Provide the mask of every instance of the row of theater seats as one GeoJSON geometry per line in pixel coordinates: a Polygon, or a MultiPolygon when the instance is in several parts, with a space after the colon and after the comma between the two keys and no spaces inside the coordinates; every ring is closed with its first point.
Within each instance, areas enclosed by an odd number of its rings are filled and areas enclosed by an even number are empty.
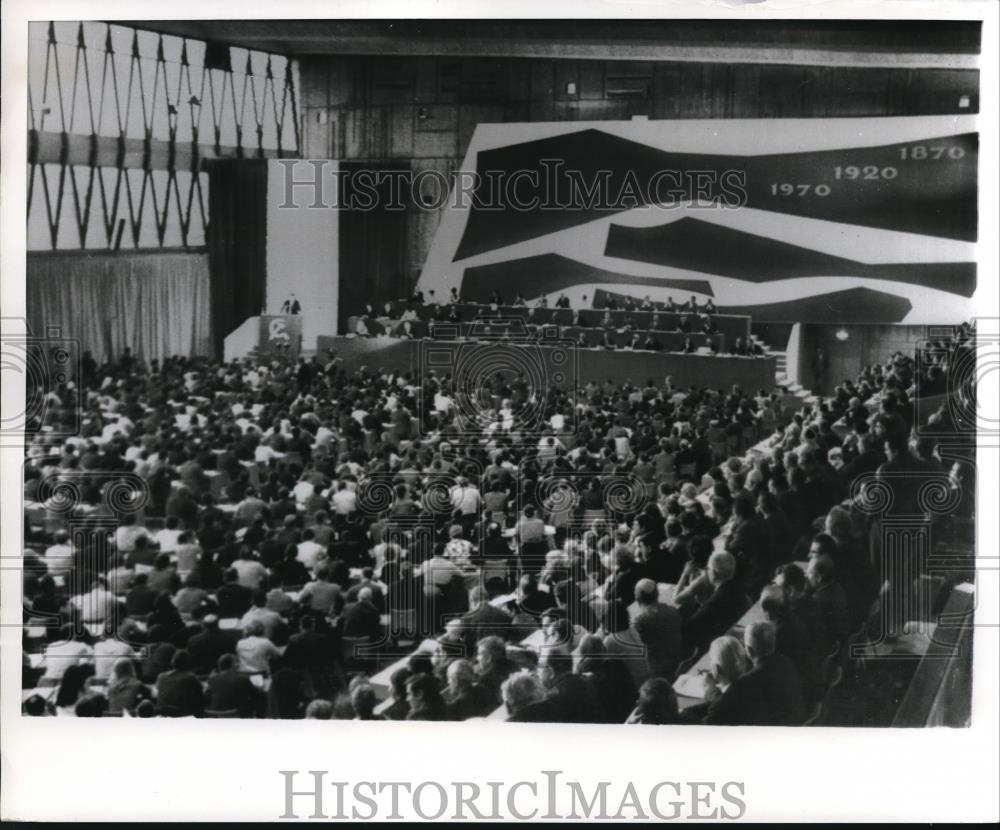
{"type": "MultiPolygon", "coordinates": [[[[549,339],[554,346],[570,341],[580,346],[593,347],[622,348],[634,342],[637,335],[640,343],[634,347],[650,348],[646,344],[647,339],[653,339],[653,350],[680,352],[684,350],[686,340],[690,339],[693,350],[713,344],[717,352],[724,353],[727,343],[725,335],[718,333],[712,335],[643,330],[619,331],[568,326],[564,327],[548,327],[548,331],[542,331],[543,327],[527,324],[507,325],[507,321],[479,321],[475,323],[450,324],[427,321],[365,320],[364,324],[369,336],[387,335],[391,337],[410,339],[432,338],[446,340],[458,338],[485,339],[537,340],[544,346],[549,339]]],[[[348,327],[351,332],[357,333],[358,318],[350,318],[348,327]]],[[[731,346],[736,342],[735,338],[727,342],[731,346]]]]}
{"type": "MultiPolygon", "coordinates": [[[[400,319],[406,310],[411,308],[419,320],[429,320],[437,316],[443,322],[453,307],[460,322],[470,322],[478,318],[517,317],[530,324],[569,326],[574,324],[574,314],[579,314],[578,323],[585,327],[604,327],[605,314],[612,328],[623,328],[627,323],[637,330],[677,331],[682,317],[686,316],[692,328],[701,331],[701,319],[698,313],[634,311],[617,310],[609,312],[591,309],[579,310],[552,308],[529,308],[521,306],[492,306],[484,304],[459,303],[452,306],[413,305],[407,301],[397,301],[380,308],[374,316],[380,319],[400,319]]],[[[712,316],[719,332],[731,338],[750,336],[750,316],[716,314],[712,316]]]]}

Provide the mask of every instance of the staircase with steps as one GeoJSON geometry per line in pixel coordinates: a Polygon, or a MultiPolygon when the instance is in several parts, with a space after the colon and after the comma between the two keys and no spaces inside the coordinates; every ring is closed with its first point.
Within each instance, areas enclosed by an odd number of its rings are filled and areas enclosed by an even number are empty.
{"type": "Polygon", "coordinates": [[[819,402],[819,398],[796,382],[790,380],[787,373],[787,352],[774,349],[755,335],[751,335],[750,339],[763,348],[765,355],[774,356],[776,360],[775,377],[775,386],[783,392],[782,404],[787,410],[791,408],[797,410],[806,404],[815,404],[819,402]]]}

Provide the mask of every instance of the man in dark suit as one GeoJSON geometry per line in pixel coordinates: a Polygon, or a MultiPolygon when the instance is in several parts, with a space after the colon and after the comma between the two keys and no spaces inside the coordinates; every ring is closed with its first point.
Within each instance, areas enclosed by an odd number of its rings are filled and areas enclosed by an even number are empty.
{"type": "Polygon", "coordinates": [[[566,650],[557,647],[549,651],[544,657],[544,665],[540,662],[540,671],[545,689],[545,699],[552,707],[553,721],[561,723],[605,723],[605,713],[596,684],[593,680],[572,671],[572,658],[566,650]]]}
{"type": "Polygon", "coordinates": [[[246,674],[236,669],[236,657],[231,654],[224,654],[219,658],[216,671],[208,679],[209,709],[217,711],[226,711],[237,710],[241,718],[252,717],[257,708],[259,697],[259,693],[246,674]]]}
{"type": "Polygon", "coordinates": [[[352,603],[357,601],[360,591],[367,587],[370,589],[372,595],[371,600],[374,605],[378,609],[380,614],[385,612],[385,597],[382,588],[374,579],[374,573],[372,568],[367,567],[362,570],[362,577],[359,583],[351,587],[347,593],[347,602],[352,603]]]}
{"type": "Polygon", "coordinates": [[[801,725],[806,716],[798,675],[791,661],[776,652],[774,626],[766,621],[748,625],[745,635],[746,652],[753,666],[748,672],[732,682],[725,692],[710,704],[703,723],[715,725],[739,725],[784,726],[801,725]]]}
{"type": "Polygon", "coordinates": [[[796,540],[795,532],[789,519],[779,508],[777,497],[769,491],[760,492],[757,503],[759,512],[770,534],[771,546],[770,551],[761,551],[764,567],[771,569],[789,560],[791,556],[796,540]]]}
{"type": "Polygon", "coordinates": [[[204,708],[204,696],[201,684],[192,671],[190,658],[186,650],[179,650],[173,656],[171,663],[171,670],[162,673],[156,678],[157,704],[162,714],[172,717],[200,716],[204,708]]]}
{"type": "Polygon", "coordinates": [[[821,653],[827,651],[830,643],[818,606],[809,592],[809,586],[805,573],[797,563],[787,563],[778,569],[775,579],[775,584],[782,589],[786,600],[788,614],[801,621],[806,636],[811,645],[821,653]]]}
{"type": "Polygon", "coordinates": [[[681,626],[686,650],[694,648],[706,648],[714,638],[724,633],[740,618],[747,608],[747,598],[740,585],[735,581],[736,561],[732,554],[723,551],[712,553],[707,566],[708,578],[713,590],[711,594],[699,605],[688,606],[691,610],[681,626]]]}
{"type": "Polygon", "coordinates": [[[807,702],[812,703],[822,696],[822,681],[820,669],[822,653],[810,633],[803,617],[792,612],[789,600],[782,589],[775,585],[767,585],[761,593],[761,608],[767,621],[771,622],[775,630],[775,648],[777,653],[789,659],[796,668],[801,684],[802,695],[807,702]]]}
{"type": "Polygon", "coordinates": [[[726,544],[726,549],[737,559],[737,578],[753,595],[769,581],[772,571],[771,561],[772,541],[769,537],[769,528],[762,518],[756,513],[751,497],[747,495],[742,495],[734,500],[733,509],[735,519],[733,530],[726,544]]]}
{"type": "Polygon", "coordinates": [[[203,619],[201,632],[192,636],[187,643],[187,650],[191,659],[193,671],[198,674],[207,674],[213,671],[222,655],[235,653],[236,638],[232,634],[220,630],[217,616],[210,614],[203,619]]]}
{"type": "Polygon", "coordinates": [[[512,617],[501,609],[490,605],[486,591],[482,586],[478,586],[471,591],[470,598],[471,609],[462,616],[463,629],[467,654],[475,654],[475,645],[481,639],[488,636],[498,636],[504,639],[510,639],[512,617]]]}
{"type": "Polygon", "coordinates": [[[662,677],[672,679],[682,653],[682,643],[681,618],[679,612],[673,607],[659,602],[657,583],[650,579],[642,579],[635,586],[635,599],[639,609],[632,623],[639,636],[645,651],[645,659],[650,677],[662,677]]]}
{"type": "Polygon", "coordinates": [[[148,573],[139,573],[132,578],[132,585],[125,598],[125,611],[128,616],[140,617],[150,614],[153,610],[154,605],[159,592],[148,585],[148,573]]]}
{"type": "Polygon", "coordinates": [[[557,607],[563,610],[571,628],[575,626],[581,626],[588,631],[595,631],[598,627],[600,621],[575,580],[568,578],[555,583],[552,587],[551,591],[556,601],[557,607]]]}
{"type": "Polygon", "coordinates": [[[377,640],[381,633],[381,625],[379,611],[372,601],[373,593],[371,587],[365,587],[359,591],[357,601],[346,605],[343,614],[343,624],[342,633],[344,637],[366,637],[377,640]]]}
{"type": "Polygon", "coordinates": [[[807,567],[806,575],[812,589],[812,598],[824,623],[824,627],[828,640],[834,643],[845,643],[850,630],[849,615],[849,608],[845,591],[835,579],[835,567],[832,558],[826,554],[811,558],[807,567]]]}
{"type": "Polygon", "coordinates": [[[238,572],[231,568],[225,574],[225,584],[218,589],[216,593],[220,618],[240,618],[250,609],[253,599],[253,590],[240,584],[238,572]]]}

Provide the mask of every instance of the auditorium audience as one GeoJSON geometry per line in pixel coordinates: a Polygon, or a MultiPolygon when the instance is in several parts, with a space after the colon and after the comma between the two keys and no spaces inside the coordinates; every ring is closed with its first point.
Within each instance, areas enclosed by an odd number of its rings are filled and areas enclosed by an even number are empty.
{"type": "MultiPolygon", "coordinates": [[[[477,389],[464,389],[448,371],[346,371],[334,357],[217,364],[193,358],[107,364],[91,383],[58,392],[46,416],[55,425],[78,405],[83,416],[79,435],[66,440],[41,432],[28,449],[24,494],[43,520],[26,522],[35,578],[26,580],[25,616],[65,613],[74,624],[45,632],[36,685],[52,690],[59,716],[121,714],[183,716],[236,711],[240,716],[319,717],[344,698],[351,717],[436,720],[486,717],[501,706],[512,721],[668,723],[677,719],[678,700],[670,684],[691,653],[710,655],[707,701],[684,714],[708,723],[799,724],[824,690],[819,664],[864,618],[878,591],[879,551],[861,480],[946,473],[933,436],[956,434],[955,413],[942,403],[911,447],[921,393],[941,389],[950,364],[937,353],[930,363],[899,354],[836,387],[833,397],[788,414],[766,390],[678,388],[666,382],[590,381],[582,390],[531,389],[524,377],[490,377],[477,389]],[[110,545],[98,526],[70,537],[47,502],[45,481],[76,482],[85,505],[100,504],[118,478],[139,475],[151,489],[143,515],[124,513],[110,545]],[[457,654],[375,658],[371,678],[347,686],[360,668],[346,659],[341,638],[383,639],[393,645],[429,637],[456,644],[457,654]],[[729,634],[755,599],[765,620],[745,628],[746,655],[729,634]],[[517,420],[535,406],[544,418],[539,439],[522,442],[517,420]],[[635,506],[604,500],[612,483],[635,480],[635,506]],[[464,441],[472,412],[488,428],[477,442],[464,441]],[[568,506],[555,498],[554,480],[577,492],[568,506]],[[95,670],[109,683],[101,699],[89,689],[95,670]],[[661,601],[659,583],[678,583],[670,601],[661,601]],[[115,412],[119,429],[104,430],[105,414],[115,412]],[[556,433],[572,417],[573,441],[556,433]],[[541,645],[516,644],[537,634],[541,645]]],[[[971,476],[960,466],[948,481],[964,516],[972,513],[971,476]]],[[[717,321],[689,302],[687,323],[698,338],[717,321]]],[[[953,353],[965,349],[973,331],[963,326],[949,343],[953,353]]],[[[917,493],[905,491],[899,509],[918,505],[917,493]]],[[[732,347],[752,354],[752,341],[735,341],[732,347]]],[[[888,589],[898,595],[909,587],[900,580],[888,589]]]]}

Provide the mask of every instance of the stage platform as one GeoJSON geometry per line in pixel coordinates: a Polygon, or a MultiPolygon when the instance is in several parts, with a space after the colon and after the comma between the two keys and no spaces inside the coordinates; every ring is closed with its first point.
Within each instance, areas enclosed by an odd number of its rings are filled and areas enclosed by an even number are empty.
{"type": "Polygon", "coordinates": [[[444,341],[435,339],[407,340],[385,337],[319,336],[317,340],[317,352],[324,353],[331,348],[350,371],[366,365],[369,369],[409,371],[415,374],[433,367],[438,373],[453,371],[456,364],[471,367],[479,375],[494,371],[510,371],[524,366],[529,379],[540,378],[543,383],[561,387],[572,385],[574,375],[582,385],[590,381],[623,383],[627,380],[641,386],[651,379],[659,386],[668,375],[676,386],[707,386],[727,389],[736,383],[748,392],[774,388],[776,359],[772,356],[749,357],[618,350],[583,349],[563,344],[542,345],[506,342],[444,341]]]}

